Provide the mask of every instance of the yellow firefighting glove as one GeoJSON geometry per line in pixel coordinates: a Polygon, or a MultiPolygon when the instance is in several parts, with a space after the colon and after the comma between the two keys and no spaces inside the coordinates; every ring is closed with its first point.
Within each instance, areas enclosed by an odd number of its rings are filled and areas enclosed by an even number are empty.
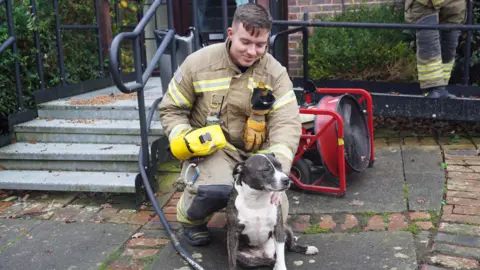
{"type": "Polygon", "coordinates": [[[244,131],[244,138],[245,150],[249,152],[252,151],[257,151],[261,146],[265,139],[266,135],[266,122],[264,121],[258,121],[250,117],[247,121],[245,130],[244,131]]]}
{"type": "Polygon", "coordinates": [[[275,100],[271,90],[267,89],[263,83],[259,83],[258,87],[254,88],[253,91],[251,101],[251,111],[252,115],[248,119],[244,131],[244,137],[245,151],[255,151],[259,150],[266,138],[266,123],[265,116],[270,110],[275,100]]]}
{"type": "Polygon", "coordinates": [[[212,125],[206,127],[195,129],[189,129],[179,134],[170,141],[170,148],[173,155],[180,160],[186,160],[194,157],[207,156],[226,146],[226,139],[220,126],[221,125],[212,125]]]}

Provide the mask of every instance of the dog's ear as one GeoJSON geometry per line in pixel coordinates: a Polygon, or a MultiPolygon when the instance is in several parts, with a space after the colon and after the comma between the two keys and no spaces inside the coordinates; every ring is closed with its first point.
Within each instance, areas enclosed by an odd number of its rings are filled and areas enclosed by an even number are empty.
{"type": "Polygon", "coordinates": [[[245,162],[240,162],[236,164],[233,170],[233,175],[234,177],[238,175],[242,172],[244,168],[245,162]]]}

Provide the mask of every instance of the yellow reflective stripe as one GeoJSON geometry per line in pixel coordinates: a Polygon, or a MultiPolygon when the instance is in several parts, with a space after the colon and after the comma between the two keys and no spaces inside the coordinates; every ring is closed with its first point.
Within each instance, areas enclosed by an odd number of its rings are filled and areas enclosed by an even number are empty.
{"type": "Polygon", "coordinates": [[[423,81],[435,79],[444,77],[443,68],[443,64],[441,60],[435,62],[427,64],[418,64],[417,67],[418,73],[418,77],[419,81],[423,81]]]}
{"type": "MultiPolygon", "coordinates": [[[[250,77],[248,83],[248,90],[249,88],[252,92],[254,88],[258,86],[258,83],[253,81],[253,79],[254,78],[250,77]]],[[[265,88],[266,88],[273,91],[273,88],[270,86],[266,84],[264,84],[265,88]]]]}
{"type": "Polygon", "coordinates": [[[174,126],[171,131],[169,135],[169,141],[170,141],[182,132],[187,129],[191,128],[192,127],[188,124],[179,124],[175,126],[174,126]]]}
{"type": "Polygon", "coordinates": [[[272,153],[279,154],[283,156],[289,160],[293,160],[293,154],[289,147],[286,146],[282,144],[276,144],[266,149],[257,151],[256,153],[262,154],[267,153],[272,153]]]}
{"type": "Polygon", "coordinates": [[[456,61],[452,61],[449,63],[443,63],[443,71],[444,79],[449,80],[451,76],[451,72],[453,68],[454,62],[456,61]]]}
{"type": "Polygon", "coordinates": [[[418,79],[421,81],[430,80],[434,79],[441,78],[444,76],[443,70],[439,70],[434,73],[431,73],[427,75],[425,74],[421,74],[419,73],[418,79]]]}
{"type": "Polygon", "coordinates": [[[181,197],[177,203],[177,219],[178,221],[183,223],[192,224],[192,222],[186,218],[183,214],[181,210],[181,205],[183,205],[183,196],[181,196],[181,197]]]}
{"type": "Polygon", "coordinates": [[[204,224],[205,222],[209,220],[212,215],[206,217],[206,218],[202,220],[198,220],[192,221],[194,220],[189,220],[183,213],[181,209],[181,207],[183,204],[183,197],[185,196],[181,196],[181,197],[177,204],[177,211],[176,218],[177,216],[177,221],[195,226],[204,224]]]}
{"type": "Polygon", "coordinates": [[[229,89],[231,80],[231,77],[225,77],[227,78],[222,78],[210,80],[206,80],[196,81],[193,84],[196,93],[202,92],[215,91],[229,89]]]}
{"type": "Polygon", "coordinates": [[[443,64],[443,68],[444,72],[448,72],[446,71],[450,72],[453,67],[454,63],[453,62],[451,63],[445,63],[443,64]]]}
{"type": "Polygon", "coordinates": [[[444,2],[444,0],[437,0],[439,1],[432,0],[433,5],[436,6],[437,6],[444,2]]]}
{"type": "Polygon", "coordinates": [[[171,98],[173,99],[177,106],[184,108],[190,108],[193,106],[192,105],[186,98],[178,89],[176,84],[174,80],[172,80],[169,84],[168,88],[168,92],[171,98]]]}
{"type": "Polygon", "coordinates": [[[295,94],[293,90],[289,90],[288,92],[283,95],[283,96],[276,100],[272,107],[272,110],[276,110],[283,106],[285,106],[284,105],[296,100],[296,98],[295,94]]]}
{"type": "Polygon", "coordinates": [[[441,60],[436,62],[428,64],[418,64],[417,66],[417,70],[420,72],[425,72],[435,70],[443,67],[443,64],[441,60]]]}

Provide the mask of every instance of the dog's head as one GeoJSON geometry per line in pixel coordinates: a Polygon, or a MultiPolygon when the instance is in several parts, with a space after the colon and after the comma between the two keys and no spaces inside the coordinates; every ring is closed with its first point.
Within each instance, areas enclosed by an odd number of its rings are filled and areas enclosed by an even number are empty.
{"type": "Polygon", "coordinates": [[[274,154],[256,154],[251,156],[243,162],[237,163],[233,171],[233,174],[237,184],[242,185],[248,185],[250,188],[261,191],[282,191],[288,189],[290,186],[290,179],[286,174],[282,172],[282,167],[279,161],[276,159],[274,154]]]}

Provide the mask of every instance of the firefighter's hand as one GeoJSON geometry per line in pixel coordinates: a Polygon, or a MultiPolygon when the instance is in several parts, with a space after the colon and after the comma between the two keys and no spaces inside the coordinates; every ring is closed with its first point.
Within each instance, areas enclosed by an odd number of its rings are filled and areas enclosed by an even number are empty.
{"type": "Polygon", "coordinates": [[[266,122],[264,121],[257,121],[251,118],[249,118],[245,126],[244,135],[244,137],[245,151],[250,152],[259,150],[265,139],[266,135],[266,122]]]}

